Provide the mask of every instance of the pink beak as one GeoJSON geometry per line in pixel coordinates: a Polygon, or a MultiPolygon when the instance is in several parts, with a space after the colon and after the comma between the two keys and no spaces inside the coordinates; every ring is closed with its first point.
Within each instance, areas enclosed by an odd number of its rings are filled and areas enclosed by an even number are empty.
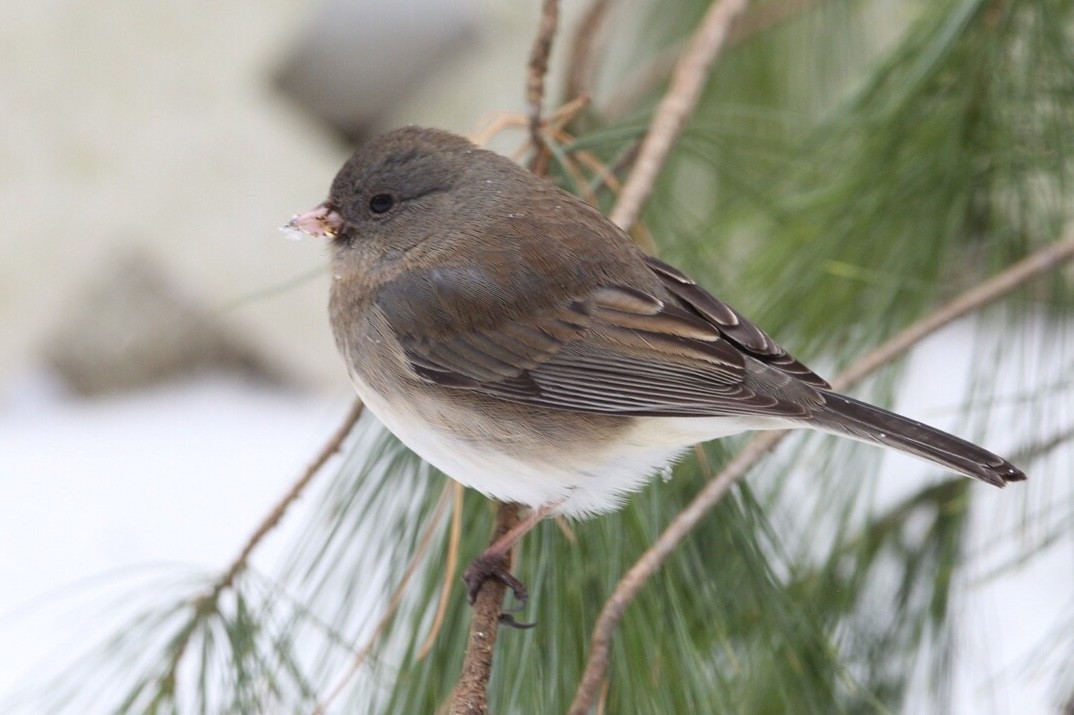
{"type": "Polygon", "coordinates": [[[299,240],[305,236],[313,238],[331,238],[336,236],[343,227],[343,217],[325,202],[306,212],[294,215],[286,225],[280,228],[291,240],[299,240]]]}

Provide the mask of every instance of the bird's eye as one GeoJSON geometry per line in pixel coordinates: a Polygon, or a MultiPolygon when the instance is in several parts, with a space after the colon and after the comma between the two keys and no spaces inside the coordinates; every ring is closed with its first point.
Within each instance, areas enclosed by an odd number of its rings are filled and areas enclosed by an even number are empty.
{"type": "Polygon", "coordinates": [[[395,199],[392,195],[384,193],[380,193],[372,196],[369,201],[369,209],[375,214],[382,214],[387,212],[392,209],[395,203],[395,199]]]}

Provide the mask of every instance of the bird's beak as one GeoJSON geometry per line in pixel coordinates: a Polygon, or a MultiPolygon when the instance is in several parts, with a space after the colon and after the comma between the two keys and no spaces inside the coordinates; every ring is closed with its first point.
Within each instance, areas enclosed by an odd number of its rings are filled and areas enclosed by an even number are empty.
{"type": "Polygon", "coordinates": [[[287,224],[280,228],[291,240],[299,240],[305,236],[313,238],[333,238],[339,233],[343,226],[343,217],[330,206],[328,202],[324,202],[304,213],[294,215],[287,224]]]}

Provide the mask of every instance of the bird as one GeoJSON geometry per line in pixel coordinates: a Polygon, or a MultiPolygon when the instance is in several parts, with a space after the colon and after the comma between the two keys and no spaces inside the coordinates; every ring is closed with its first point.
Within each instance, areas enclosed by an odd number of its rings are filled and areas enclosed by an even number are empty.
{"type": "Polygon", "coordinates": [[[507,555],[523,533],[549,514],[583,518],[611,511],[695,444],[752,430],[808,428],[901,451],[997,487],[1026,479],[1024,472],[1002,457],[953,435],[838,392],[734,308],[712,295],[684,272],[648,254],[596,208],[498,154],[443,130],[409,126],[383,134],[359,147],[334,177],[326,200],[283,226],[287,233],[328,239],[331,267],[329,314],[334,338],[360,399],[405,445],[448,476],[495,499],[530,506],[530,517],[474,560],[464,576],[472,603],[484,580],[499,579],[524,603],[527,589],[509,571],[507,555]]]}

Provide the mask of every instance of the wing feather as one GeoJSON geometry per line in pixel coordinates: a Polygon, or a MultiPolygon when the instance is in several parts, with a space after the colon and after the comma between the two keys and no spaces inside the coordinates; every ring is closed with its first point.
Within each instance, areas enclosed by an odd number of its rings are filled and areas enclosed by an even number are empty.
{"type": "MultiPolygon", "coordinates": [[[[740,415],[807,416],[814,393],[798,383],[801,379],[818,386],[826,384],[796,361],[764,333],[674,269],[648,257],[645,261],[669,293],[657,296],[632,287],[608,285],[544,309],[455,332],[438,323],[439,330],[419,334],[420,315],[434,316],[441,321],[466,302],[462,287],[389,290],[379,304],[399,338],[411,366],[419,376],[445,386],[476,391],[494,398],[561,409],[638,416],[707,416],[740,415]],[[450,295],[452,311],[435,301],[438,295],[450,295]]],[[[488,296],[475,296],[474,309],[488,296]]]]}

